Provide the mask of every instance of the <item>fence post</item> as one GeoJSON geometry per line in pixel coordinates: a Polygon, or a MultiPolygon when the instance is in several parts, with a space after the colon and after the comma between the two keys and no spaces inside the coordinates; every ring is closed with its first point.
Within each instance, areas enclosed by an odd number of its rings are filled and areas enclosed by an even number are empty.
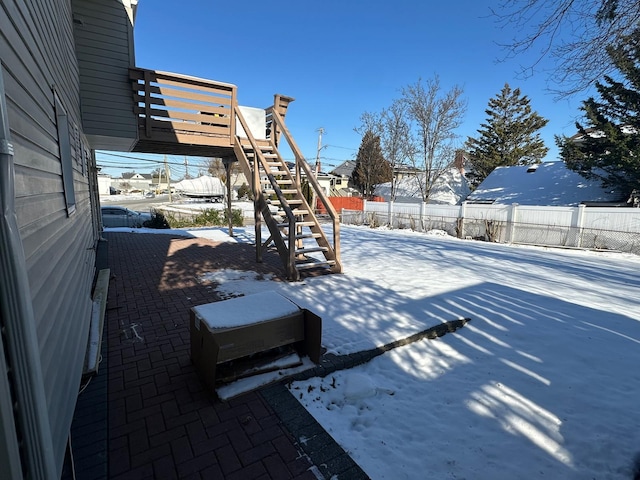
{"type": "Polygon", "coordinates": [[[464,223],[466,212],[466,207],[467,203],[465,200],[460,206],[460,210],[459,212],[457,228],[458,230],[458,238],[463,239],[461,238],[465,238],[464,233],[464,223]]]}
{"type": "Polygon", "coordinates": [[[362,223],[364,224],[368,221],[367,212],[367,208],[368,202],[365,197],[364,199],[363,197],[362,208],[363,213],[362,216],[362,223]]]}
{"type": "Polygon", "coordinates": [[[506,243],[513,243],[515,236],[515,225],[517,221],[517,208],[519,204],[515,203],[511,205],[508,213],[507,224],[507,234],[506,243]]]}
{"type": "Polygon", "coordinates": [[[394,202],[390,199],[389,198],[388,207],[388,224],[390,228],[394,228],[393,221],[394,202]]]}
{"type": "Polygon", "coordinates": [[[574,246],[580,248],[582,240],[584,219],[585,205],[581,203],[573,212],[571,223],[571,231],[575,232],[574,246]]]}

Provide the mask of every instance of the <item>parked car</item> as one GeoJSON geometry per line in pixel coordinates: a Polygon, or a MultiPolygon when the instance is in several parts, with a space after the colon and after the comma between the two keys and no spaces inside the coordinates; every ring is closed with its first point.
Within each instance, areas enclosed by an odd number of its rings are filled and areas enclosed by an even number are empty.
{"type": "Polygon", "coordinates": [[[146,226],[151,219],[151,214],[133,211],[121,206],[103,206],[101,208],[103,227],[132,227],[137,228],[146,226]]]}

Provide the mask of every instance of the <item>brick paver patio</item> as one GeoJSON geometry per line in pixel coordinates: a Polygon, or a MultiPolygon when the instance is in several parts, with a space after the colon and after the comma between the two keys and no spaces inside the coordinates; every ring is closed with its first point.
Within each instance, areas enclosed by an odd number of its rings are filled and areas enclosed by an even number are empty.
{"type": "MultiPolygon", "coordinates": [[[[286,281],[277,253],[266,252],[263,263],[255,263],[255,247],[248,244],[231,244],[165,234],[107,233],[108,265],[111,271],[103,345],[103,359],[98,373],[79,397],[72,433],[76,479],[95,479],[309,479],[328,478],[363,479],[367,476],[300,405],[283,385],[273,385],[221,403],[203,388],[190,359],[189,308],[218,300],[214,284],[200,280],[203,274],[226,268],[273,275],[276,281],[286,281]],[[307,441],[302,446],[295,439],[304,437],[307,441]]],[[[334,366],[324,359],[319,371],[334,366]]],[[[67,461],[63,478],[71,478],[67,461]]]]}

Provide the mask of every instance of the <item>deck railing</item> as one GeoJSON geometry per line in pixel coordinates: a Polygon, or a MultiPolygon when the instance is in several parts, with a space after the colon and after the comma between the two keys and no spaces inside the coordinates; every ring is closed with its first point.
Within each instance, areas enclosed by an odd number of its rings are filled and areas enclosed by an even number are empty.
{"type": "Polygon", "coordinates": [[[235,133],[236,124],[234,107],[237,103],[237,89],[235,85],[172,73],[136,68],[130,70],[135,103],[135,112],[138,118],[140,139],[161,142],[219,146],[231,146],[235,133]]]}

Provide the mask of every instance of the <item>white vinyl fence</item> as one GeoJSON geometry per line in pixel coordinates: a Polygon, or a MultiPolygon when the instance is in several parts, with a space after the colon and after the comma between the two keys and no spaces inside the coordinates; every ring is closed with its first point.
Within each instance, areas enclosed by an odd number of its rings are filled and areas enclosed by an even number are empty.
{"type": "Polygon", "coordinates": [[[588,207],[583,206],[571,207],[472,204],[453,205],[438,205],[419,203],[365,202],[364,211],[342,210],[342,223],[378,226],[387,225],[393,228],[405,228],[419,231],[444,230],[450,235],[460,238],[475,239],[496,242],[615,250],[640,254],[640,208],[588,207]]]}

